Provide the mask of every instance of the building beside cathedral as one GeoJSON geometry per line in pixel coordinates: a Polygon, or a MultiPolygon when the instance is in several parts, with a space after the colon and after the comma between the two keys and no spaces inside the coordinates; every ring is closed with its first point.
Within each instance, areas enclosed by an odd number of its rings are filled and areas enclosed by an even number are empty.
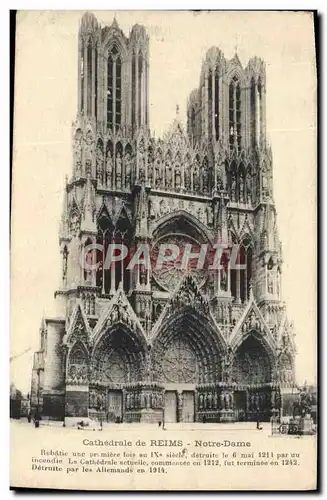
{"type": "Polygon", "coordinates": [[[266,137],[266,77],[264,61],[254,56],[244,68],[236,55],[229,61],[217,47],[211,47],[205,55],[200,73],[199,86],[189,94],[187,109],[187,132],[183,129],[178,112],[170,128],[162,138],[154,138],[149,129],[149,38],[144,27],[135,24],[127,38],[114,19],[111,26],[101,27],[93,15],[86,12],[81,21],[78,40],[78,110],[72,133],[72,173],[66,184],[59,240],[62,264],[60,285],[55,295],[59,316],[42,320],[40,331],[40,348],[34,359],[31,400],[41,405],[43,415],[50,418],[77,417],[101,418],[108,421],[149,422],[222,421],[268,419],[281,406],[281,393],[294,385],[294,333],[281,297],[282,255],[273,196],[272,153],[266,137]],[[219,269],[200,268],[191,261],[187,273],[180,268],[180,259],[149,268],[142,263],[129,270],[127,258],[106,268],[104,264],[109,244],[125,244],[130,249],[149,244],[152,256],[157,256],[163,244],[199,250],[202,244],[212,248],[222,243],[226,246],[219,269]],[[100,248],[90,253],[94,269],[81,267],[82,250],[93,244],[100,248]],[[231,266],[231,248],[238,248],[237,266],[231,266]]]}

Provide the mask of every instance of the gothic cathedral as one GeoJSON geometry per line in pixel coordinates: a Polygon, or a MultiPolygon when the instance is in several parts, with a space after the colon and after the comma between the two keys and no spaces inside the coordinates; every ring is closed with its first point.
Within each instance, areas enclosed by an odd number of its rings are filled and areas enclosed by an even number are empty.
{"type": "Polygon", "coordinates": [[[58,315],[54,318],[43,318],[40,330],[40,350],[35,353],[32,375],[32,405],[40,405],[43,416],[58,420],[71,417],[99,419],[109,422],[215,422],[261,419],[268,420],[281,407],[282,392],[294,386],[294,364],[295,350],[293,326],[287,319],[285,305],[281,299],[282,251],[278,234],[273,196],[272,153],[266,139],[266,75],[263,61],[254,56],[244,68],[236,55],[229,61],[217,47],[210,48],[204,58],[198,86],[188,97],[186,132],[180,123],[178,108],[174,122],[162,138],[154,138],[149,129],[149,38],[143,26],[135,24],[127,38],[115,21],[103,29],[91,13],[86,13],[80,22],[78,56],[78,110],[72,133],[73,173],[66,183],[59,239],[62,264],[60,287],[55,293],[58,315]],[[226,248],[216,271],[190,263],[187,273],[181,269],[179,258],[159,266],[136,265],[130,270],[127,257],[108,268],[105,264],[106,252],[112,243],[125,245],[131,252],[140,245],[149,245],[152,259],[158,256],[161,244],[176,245],[181,249],[211,247],[223,242],[226,248]],[[95,264],[90,271],[82,266],[80,256],[88,245],[95,245],[90,258],[95,264]],[[231,265],[231,248],[237,248],[237,265],[231,265]]]}

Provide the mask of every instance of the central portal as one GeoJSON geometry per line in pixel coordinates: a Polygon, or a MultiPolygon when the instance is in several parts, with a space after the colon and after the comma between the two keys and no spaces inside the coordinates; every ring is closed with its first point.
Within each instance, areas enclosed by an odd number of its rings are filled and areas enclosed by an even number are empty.
{"type": "Polygon", "coordinates": [[[166,391],[165,394],[165,409],[164,407],[165,422],[169,423],[173,423],[177,422],[177,396],[175,391],[166,391]]]}
{"type": "Polygon", "coordinates": [[[117,423],[122,422],[122,391],[118,390],[109,390],[108,393],[108,402],[107,421],[117,423]]]}
{"type": "Polygon", "coordinates": [[[195,418],[194,403],[194,392],[192,391],[184,391],[182,397],[183,395],[182,402],[183,400],[182,415],[182,421],[185,422],[194,422],[195,418]]]}
{"type": "Polygon", "coordinates": [[[165,422],[169,423],[184,422],[195,422],[195,407],[194,390],[182,390],[165,390],[165,406],[164,410],[165,422]]]}

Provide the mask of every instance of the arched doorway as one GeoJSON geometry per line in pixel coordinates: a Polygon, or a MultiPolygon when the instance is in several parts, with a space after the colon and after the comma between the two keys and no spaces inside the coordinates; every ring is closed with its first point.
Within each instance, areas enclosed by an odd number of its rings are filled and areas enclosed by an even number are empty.
{"type": "Polygon", "coordinates": [[[124,402],[124,389],[126,385],[135,384],[141,379],[141,372],[144,361],[144,348],[139,338],[125,325],[121,323],[116,325],[106,332],[97,343],[94,348],[92,356],[92,367],[90,393],[90,407],[101,413],[106,421],[113,422],[122,422],[124,418],[125,407],[124,402]]]}
{"type": "MultiPolygon", "coordinates": [[[[154,371],[154,378],[165,388],[165,422],[191,422],[199,419],[200,410],[197,403],[198,389],[200,385],[214,388],[219,379],[221,370],[222,349],[216,332],[212,329],[208,319],[191,307],[186,307],[176,312],[165,321],[153,343],[154,371]]],[[[201,411],[206,409],[201,407],[201,411]]]]}
{"type": "Polygon", "coordinates": [[[235,415],[237,420],[269,420],[271,413],[271,388],[272,366],[271,359],[266,348],[260,340],[256,337],[255,333],[251,333],[242,343],[238,348],[235,354],[234,358],[232,374],[233,381],[236,385],[236,389],[234,393],[235,409],[235,415]]]}

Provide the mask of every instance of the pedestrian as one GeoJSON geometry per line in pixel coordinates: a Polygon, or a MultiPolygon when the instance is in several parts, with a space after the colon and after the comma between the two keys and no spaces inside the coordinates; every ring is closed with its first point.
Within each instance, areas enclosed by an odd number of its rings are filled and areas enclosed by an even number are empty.
{"type": "Polygon", "coordinates": [[[38,409],[37,409],[35,413],[34,420],[34,422],[35,428],[39,428],[39,424],[41,417],[41,416],[38,409]]]}
{"type": "Polygon", "coordinates": [[[32,418],[31,411],[29,411],[27,416],[28,422],[29,423],[30,423],[32,418]]]}

